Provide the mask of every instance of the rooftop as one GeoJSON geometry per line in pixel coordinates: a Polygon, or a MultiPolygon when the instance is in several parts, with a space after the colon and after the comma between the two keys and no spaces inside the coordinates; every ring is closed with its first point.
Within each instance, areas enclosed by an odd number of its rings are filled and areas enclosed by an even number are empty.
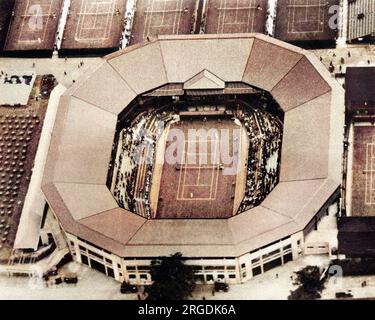
{"type": "Polygon", "coordinates": [[[49,204],[65,230],[121,256],[145,256],[166,255],[179,250],[186,256],[236,256],[302,230],[337,189],[341,181],[342,141],[344,117],[344,93],[341,87],[313,54],[277,40],[258,34],[217,35],[161,36],[154,41],[131,47],[104,57],[101,64],[83,76],[62,96],[46,165],[43,190],[49,204]],[[280,182],[260,206],[229,219],[199,220],[180,219],[148,220],[118,208],[106,186],[106,179],[118,114],[138,95],[170,83],[184,83],[205,69],[225,82],[243,82],[270,92],[285,112],[280,182]],[[109,216],[116,216],[116,228],[109,216]],[[102,214],[104,223],[100,224],[97,220],[102,214]]]}

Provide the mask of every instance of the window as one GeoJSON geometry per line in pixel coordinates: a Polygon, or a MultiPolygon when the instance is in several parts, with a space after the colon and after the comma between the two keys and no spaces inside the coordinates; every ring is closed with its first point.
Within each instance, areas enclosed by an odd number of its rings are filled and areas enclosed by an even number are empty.
{"type": "Polygon", "coordinates": [[[261,266],[259,266],[252,269],[253,276],[254,276],[258,275],[262,273],[261,266]]]}
{"type": "Polygon", "coordinates": [[[225,275],[223,274],[219,274],[218,273],[217,278],[223,280],[221,279],[225,279],[225,275]]]}
{"type": "Polygon", "coordinates": [[[265,258],[273,256],[280,253],[280,249],[276,249],[278,250],[275,250],[263,255],[262,258],[265,259],[265,258]]]}
{"type": "Polygon", "coordinates": [[[105,266],[101,263],[97,262],[96,260],[90,259],[91,268],[92,268],[102,273],[106,274],[105,266]]]}
{"type": "Polygon", "coordinates": [[[212,274],[207,274],[206,276],[206,280],[207,282],[214,281],[214,278],[212,274]]]}
{"type": "Polygon", "coordinates": [[[264,272],[265,272],[274,268],[281,265],[282,263],[281,258],[278,258],[276,259],[264,264],[263,266],[264,272]]]}
{"type": "Polygon", "coordinates": [[[99,250],[108,253],[106,254],[110,254],[112,253],[108,251],[97,246],[90,242],[79,237],[77,237],[78,239],[79,240],[84,243],[86,243],[91,246],[99,250]]]}
{"type": "Polygon", "coordinates": [[[90,250],[88,250],[88,252],[89,254],[94,256],[100,259],[101,260],[103,260],[103,256],[94,252],[90,250]]]}
{"type": "Polygon", "coordinates": [[[224,270],[225,267],[223,266],[205,266],[205,270],[224,270]]]}
{"type": "Polygon", "coordinates": [[[140,274],[140,279],[147,280],[148,279],[148,275],[146,274],[140,274]]]}
{"type": "Polygon", "coordinates": [[[293,260],[293,258],[292,253],[289,253],[283,256],[284,264],[288,262],[293,260]]]}
{"type": "Polygon", "coordinates": [[[115,273],[114,273],[112,268],[107,268],[107,272],[108,276],[114,278],[115,277],[115,273]]]}
{"type": "Polygon", "coordinates": [[[79,244],[79,249],[84,252],[86,252],[86,248],[80,245],[79,244]]]}
{"type": "Polygon", "coordinates": [[[284,252],[285,251],[291,249],[291,244],[288,245],[283,247],[284,252]]]}
{"type": "Polygon", "coordinates": [[[241,268],[245,268],[246,267],[245,263],[242,263],[241,266],[241,268]]]}
{"type": "Polygon", "coordinates": [[[136,275],[134,274],[129,274],[129,279],[136,279],[136,275]]]}
{"type": "Polygon", "coordinates": [[[197,282],[204,282],[204,275],[200,274],[194,276],[197,282]]]}
{"type": "Polygon", "coordinates": [[[126,270],[131,271],[135,271],[136,269],[136,267],[134,266],[126,266],[126,270]]]}
{"type": "Polygon", "coordinates": [[[112,260],[111,260],[107,258],[105,258],[105,260],[108,264],[112,264],[112,260]]]}
{"type": "Polygon", "coordinates": [[[234,274],[229,274],[229,279],[235,279],[236,277],[236,275],[234,274]]]}
{"type": "Polygon", "coordinates": [[[88,265],[89,265],[87,256],[81,254],[81,260],[83,264],[88,265]]]}
{"type": "Polygon", "coordinates": [[[236,268],[236,266],[230,265],[231,266],[227,266],[226,269],[229,270],[235,270],[236,268]]]}
{"type": "Polygon", "coordinates": [[[150,270],[150,266],[138,266],[137,269],[140,270],[144,271],[145,270],[150,270]]]}
{"type": "Polygon", "coordinates": [[[252,264],[255,264],[259,262],[260,261],[260,257],[253,259],[251,261],[252,264]]]}
{"type": "Polygon", "coordinates": [[[113,269],[111,268],[107,268],[107,272],[108,276],[109,276],[113,278],[115,278],[113,269]]]}
{"type": "Polygon", "coordinates": [[[246,274],[247,276],[246,271],[245,271],[243,272],[242,273],[242,277],[245,278],[246,278],[246,274]]]}
{"type": "Polygon", "coordinates": [[[119,263],[118,265],[117,263],[118,269],[121,269],[121,265],[119,263]]]}

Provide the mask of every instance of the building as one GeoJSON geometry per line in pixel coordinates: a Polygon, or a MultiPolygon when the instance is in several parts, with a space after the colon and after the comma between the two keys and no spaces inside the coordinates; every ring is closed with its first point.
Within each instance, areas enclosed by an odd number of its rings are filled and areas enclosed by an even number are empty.
{"type": "Polygon", "coordinates": [[[137,45],[104,57],[102,63],[79,80],[61,96],[43,180],[43,191],[49,207],[48,213],[59,221],[75,261],[88,265],[118,280],[136,283],[150,283],[149,266],[153,258],[181,252],[189,264],[198,267],[197,279],[207,282],[220,280],[235,283],[243,282],[260,273],[299,257],[305,250],[305,235],[315,228],[319,220],[338,199],[341,181],[342,141],[344,122],[344,91],[313,54],[280,41],[258,34],[216,35],[163,36],[142,45],[137,45]],[[261,204],[229,218],[199,219],[157,219],[133,213],[118,206],[108,186],[108,175],[119,121],[132,111],[143,107],[147,96],[163,94],[165,98],[177,101],[183,97],[198,95],[205,101],[205,96],[227,96],[235,101],[241,94],[241,89],[247,93],[258,90],[268,92],[280,107],[284,120],[279,182],[261,204]]]}
{"type": "Polygon", "coordinates": [[[348,42],[369,41],[373,41],[375,36],[375,3],[371,0],[349,0],[348,7],[348,33],[347,38],[348,42]]]}
{"type": "Polygon", "coordinates": [[[375,219],[372,215],[372,217],[344,217],[340,218],[338,225],[339,230],[338,237],[338,241],[339,245],[338,250],[341,255],[345,255],[346,258],[374,258],[375,254],[375,249],[374,245],[375,241],[375,219]]]}
{"type": "Polygon", "coordinates": [[[348,257],[368,257],[373,255],[373,248],[375,205],[372,184],[372,180],[374,176],[373,161],[373,143],[375,135],[375,129],[374,125],[375,119],[374,109],[375,105],[375,95],[373,89],[375,85],[375,68],[371,67],[351,67],[347,69],[345,86],[346,88],[345,100],[346,104],[346,114],[345,153],[344,162],[342,214],[338,224],[339,232],[338,236],[339,246],[339,253],[348,257]]]}
{"type": "Polygon", "coordinates": [[[367,112],[372,112],[372,110],[375,106],[375,94],[373,89],[375,86],[375,67],[348,67],[347,70],[345,79],[346,85],[345,99],[347,110],[349,115],[353,115],[353,113],[360,116],[360,113],[367,112]]]}

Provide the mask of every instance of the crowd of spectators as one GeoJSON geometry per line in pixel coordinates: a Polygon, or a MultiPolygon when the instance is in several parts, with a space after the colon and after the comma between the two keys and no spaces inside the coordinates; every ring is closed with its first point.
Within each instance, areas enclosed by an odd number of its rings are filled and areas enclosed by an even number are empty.
{"type": "MultiPolygon", "coordinates": [[[[153,214],[150,203],[150,197],[157,143],[160,136],[168,122],[179,119],[175,110],[163,110],[159,108],[150,112],[146,111],[141,113],[125,128],[119,134],[116,157],[114,164],[112,191],[120,206],[147,218],[151,218],[153,214]]],[[[238,213],[245,211],[260,204],[278,183],[279,169],[279,160],[281,149],[283,125],[280,119],[275,115],[269,112],[262,106],[258,106],[253,109],[244,106],[233,113],[245,128],[249,140],[248,151],[248,158],[246,166],[246,185],[244,197],[240,205],[238,213]]]]}
{"type": "Polygon", "coordinates": [[[244,198],[240,205],[238,212],[242,212],[252,208],[260,204],[276,185],[278,181],[279,171],[279,158],[281,149],[282,135],[282,122],[274,115],[269,113],[262,108],[258,108],[253,111],[245,110],[241,110],[238,114],[238,119],[242,122],[246,129],[249,143],[245,193],[244,198]]]}
{"type": "Polygon", "coordinates": [[[145,217],[151,218],[153,213],[150,206],[150,195],[155,158],[155,154],[157,142],[167,123],[173,120],[175,116],[174,111],[164,111],[162,112],[158,109],[152,112],[147,112],[139,114],[129,126],[121,131],[118,142],[116,160],[114,164],[114,176],[113,193],[120,206],[145,217]]]}

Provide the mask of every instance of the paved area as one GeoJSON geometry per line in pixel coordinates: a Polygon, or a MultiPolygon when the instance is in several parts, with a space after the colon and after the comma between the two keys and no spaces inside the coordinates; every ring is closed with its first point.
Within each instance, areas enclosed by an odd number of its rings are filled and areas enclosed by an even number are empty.
{"type": "Polygon", "coordinates": [[[353,277],[334,278],[330,278],[326,284],[326,288],[322,294],[322,299],[335,299],[335,292],[350,292],[353,296],[354,299],[375,299],[375,276],[351,276],[353,277]],[[366,286],[363,287],[362,284],[365,280],[366,286]]]}
{"type": "Polygon", "coordinates": [[[98,57],[90,58],[68,58],[67,60],[54,56],[51,58],[41,58],[37,59],[27,58],[22,59],[16,58],[0,58],[0,71],[6,72],[12,70],[16,70],[20,71],[25,70],[35,70],[37,75],[49,74],[53,74],[56,78],[58,82],[66,87],[70,87],[73,83],[73,79],[75,81],[91,67],[99,63],[102,59],[98,57]],[[84,62],[83,66],[80,65],[80,62],[84,62]]]}
{"type": "MultiPolygon", "coordinates": [[[[312,50],[317,57],[321,60],[328,70],[330,69],[330,63],[334,66],[333,73],[345,73],[347,67],[362,66],[375,66],[375,45],[367,45],[361,46],[351,45],[349,46],[345,46],[334,49],[326,49],[312,50]]],[[[343,84],[344,79],[342,78],[337,80],[343,84]]]]}
{"type": "Polygon", "coordinates": [[[74,272],[79,275],[79,280],[77,285],[71,285],[65,284],[55,285],[47,288],[44,283],[35,279],[25,278],[9,278],[5,276],[0,276],[0,300],[18,299],[23,300],[54,300],[63,299],[76,300],[80,299],[84,300],[99,299],[137,299],[136,294],[120,294],[120,283],[100,273],[85,266],[73,262],[66,265],[60,271],[61,273],[68,272],[66,273],[74,272]]]}
{"type": "Polygon", "coordinates": [[[275,268],[268,272],[257,276],[243,284],[230,285],[229,291],[226,293],[221,292],[214,295],[212,295],[212,286],[207,286],[205,290],[202,289],[194,295],[194,299],[201,299],[204,297],[208,300],[279,300],[286,300],[292,290],[298,288],[293,283],[292,277],[294,276],[294,272],[299,270],[308,265],[317,265],[323,267],[327,266],[329,263],[329,259],[327,255],[323,256],[307,256],[288,263],[283,266],[275,268]]]}

